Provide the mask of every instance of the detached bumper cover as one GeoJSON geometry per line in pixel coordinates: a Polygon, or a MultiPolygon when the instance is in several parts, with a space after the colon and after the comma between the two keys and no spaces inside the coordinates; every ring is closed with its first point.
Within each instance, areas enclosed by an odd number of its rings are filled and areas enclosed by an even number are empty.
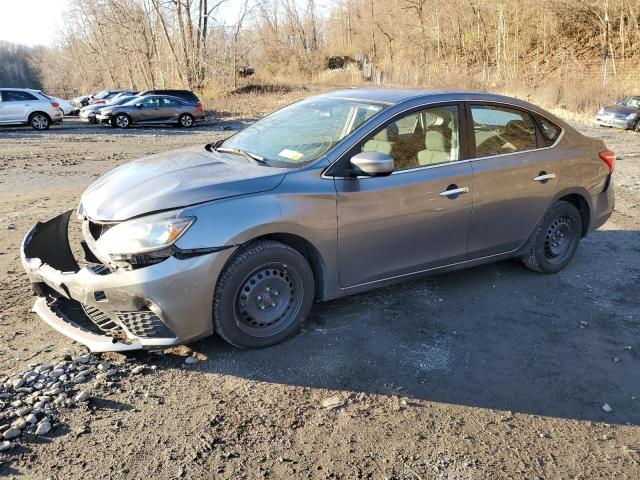
{"type": "Polygon", "coordinates": [[[79,267],[70,249],[67,232],[71,210],[44,223],[38,223],[25,237],[21,246],[22,263],[38,298],[32,310],[43,320],[61,333],[85,345],[94,352],[163,348],[212,334],[212,301],[215,282],[231,251],[214,252],[183,259],[171,257],[157,264],[132,270],[111,271],[103,266],[79,267]]]}

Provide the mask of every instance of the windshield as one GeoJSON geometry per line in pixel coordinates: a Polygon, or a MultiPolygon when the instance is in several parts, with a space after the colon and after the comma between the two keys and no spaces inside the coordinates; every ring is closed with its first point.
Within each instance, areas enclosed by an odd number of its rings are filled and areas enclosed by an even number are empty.
{"type": "Polygon", "coordinates": [[[126,103],[130,101],[136,97],[134,96],[122,96],[124,97],[120,97],[114,98],[108,101],[107,104],[112,105],[121,105],[126,103]]]}
{"type": "Polygon", "coordinates": [[[362,101],[338,98],[314,97],[286,107],[270,115],[241,131],[217,147],[222,150],[227,149],[239,150],[264,158],[265,162],[287,167],[296,167],[320,158],[334,147],[347,135],[363,123],[381,111],[384,107],[362,101]]]}
{"type": "Polygon", "coordinates": [[[618,102],[619,104],[620,105],[635,108],[639,108],[640,110],[640,97],[626,97],[618,102]]]}
{"type": "Polygon", "coordinates": [[[98,93],[93,96],[94,99],[103,99],[109,95],[109,91],[108,90],[104,90],[98,93]]]}

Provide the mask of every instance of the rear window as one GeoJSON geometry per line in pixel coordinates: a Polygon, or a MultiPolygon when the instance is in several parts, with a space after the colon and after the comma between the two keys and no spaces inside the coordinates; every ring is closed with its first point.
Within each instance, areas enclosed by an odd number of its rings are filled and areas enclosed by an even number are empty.
{"type": "Polygon", "coordinates": [[[536,148],[536,131],[532,120],[528,114],[522,111],[506,107],[490,105],[472,105],[471,110],[473,121],[475,137],[476,157],[492,156],[523,151],[531,150],[536,148]]]}

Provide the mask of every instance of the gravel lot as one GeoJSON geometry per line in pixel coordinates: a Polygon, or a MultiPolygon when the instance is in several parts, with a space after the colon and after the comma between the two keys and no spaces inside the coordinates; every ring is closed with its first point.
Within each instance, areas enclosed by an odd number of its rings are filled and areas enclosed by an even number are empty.
{"type": "MultiPolygon", "coordinates": [[[[209,142],[222,137],[249,120],[227,117],[190,131],[169,128],[116,131],[69,121],[43,134],[20,128],[0,130],[0,393],[0,405],[34,395],[1,386],[25,377],[35,383],[64,375],[58,386],[50,380],[51,405],[43,407],[37,422],[0,453],[0,476],[35,479],[261,478],[534,479],[639,479],[640,471],[640,135],[578,124],[584,133],[603,138],[618,154],[616,212],[607,224],[582,242],[576,258],[566,270],[554,276],[541,276],[508,261],[395,286],[315,306],[303,333],[281,345],[261,351],[237,351],[214,337],[161,354],[82,356],[85,350],[47,327],[29,312],[33,299],[19,260],[19,242],[33,224],[76,206],[80,194],[91,181],[119,164],[147,154],[209,142]],[[46,414],[52,430],[40,436],[30,432],[43,422],[46,414]],[[67,395],[55,405],[56,387],[67,395]]],[[[15,422],[15,417],[0,419],[0,426],[15,422]]]]}

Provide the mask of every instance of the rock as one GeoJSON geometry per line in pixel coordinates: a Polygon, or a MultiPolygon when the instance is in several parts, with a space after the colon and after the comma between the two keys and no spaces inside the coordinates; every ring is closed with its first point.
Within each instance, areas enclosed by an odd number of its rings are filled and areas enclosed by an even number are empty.
{"type": "Polygon", "coordinates": [[[97,366],[98,370],[109,370],[111,367],[111,363],[109,362],[102,362],[97,366]]]}
{"type": "Polygon", "coordinates": [[[21,430],[17,428],[13,427],[5,431],[3,435],[3,438],[7,440],[12,440],[10,439],[16,438],[21,434],[21,430]]]}
{"type": "Polygon", "coordinates": [[[624,347],[624,349],[630,351],[632,350],[632,346],[628,345],[624,347]]]}
{"type": "Polygon", "coordinates": [[[88,392],[83,390],[84,391],[81,391],[76,395],[75,400],[79,402],[84,402],[88,400],[89,400],[90,396],[88,392]]]}
{"type": "Polygon", "coordinates": [[[184,364],[189,365],[198,363],[198,358],[192,355],[193,356],[189,356],[184,360],[184,364]]]}
{"type": "Polygon", "coordinates": [[[14,401],[9,405],[14,408],[18,408],[22,406],[23,404],[23,403],[20,399],[14,401]]]}
{"type": "Polygon", "coordinates": [[[91,358],[90,354],[87,354],[78,356],[72,358],[73,362],[77,364],[84,364],[88,363],[91,358]]]}
{"type": "Polygon", "coordinates": [[[10,449],[14,447],[15,445],[15,443],[7,440],[0,442],[0,451],[5,451],[10,449]]]}
{"type": "Polygon", "coordinates": [[[343,406],[344,406],[345,402],[338,395],[334,395],[334,396],[329,397],[322,400],[321,403],[322,408],[328,409],[330,410],[339,408],[343,406]]]}
{"type": "Polygon", "coordinates": [[[23,418],[18,418],[18,419],[13,422],[12,422],[11,426],[14,428],[21,430],[25,428],[27,425],[27,421],[23,418]]]}
{"type": "Polygon", "coordinates": [[[139,365],[132,369],[132,373],[134,374],[138,374],[142,373],[145,369],[145,366],[143,365],[139,365]]]}
{"type": "Polygon", "coordinates": [[[29,424],[34,424],[38,422],[37,416],[33,413],[31,413],[25,417],[26,422],[31,423],[29,424]]]}
{"type": "Polygon", "coordinates": [[[606,402],[603,406],[602,404],[602,410],[603,410],[608,413],[611,413],[613,410],[611,406],[607,403],[606,402]]]}
{"type": "Polygon", "coordinates": [[[117,370],[112,368],[110,369],[108,369],[105,373],[106,376],[109,377],[113,376],[113,375],[117,374],[117,370]]]}
{"type": "Polygon", "coordinates": [[[11,381],[11,384],[14,389],[19,388],[23,386],[25,382],[24,379],[20,378],[19,379],[15,379],[11,381]]]}
{"type": "Polygon", "coordinates": [[[32,411],[32,407],[28,406],[26,406],[21,408],[16,412],[18,416],[22,417],[27,415],[32,411]]]}
{"type": "Polygon", "coordinates": [[[58,378],[63,375],[65,374],[65,370],[61,369],[57,370],[53,370],[53,371],[49,373],[49,376],[54,378],[58,378]]]}
{"type": "Polygon", "coordinates": [[[620,360],[620,358],[618,357],[614,357],[613,360],[614,363],[618,363],[620,360]]]}
{"type": "Polygon", "coordinates": [[[43,435],[47,433],[51,430],[51,424],[48,420],[44,420],[39,423],[38,423],[35,431],[35,435],[43,435]]]}

